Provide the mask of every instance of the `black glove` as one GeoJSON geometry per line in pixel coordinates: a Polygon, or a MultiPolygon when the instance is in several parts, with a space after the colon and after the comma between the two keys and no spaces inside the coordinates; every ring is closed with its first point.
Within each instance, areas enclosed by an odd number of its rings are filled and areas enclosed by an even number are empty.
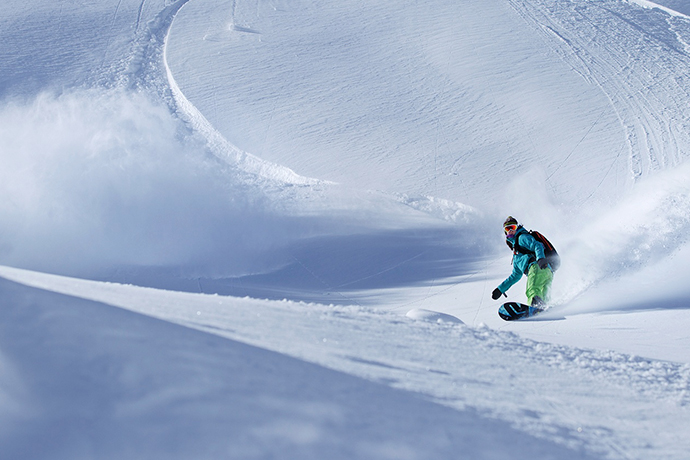
{"type": "Polygon", "coordinates": [[[495,300],[499,299],[503,293],[497,288],[493,290],[492,295],[492,299],[495,300]]]}
{"type": "Polygon", "coordinates": [[[548,264],[547,260],[544,258],[542,258],[537,260],[537,263],[540,269],[544,269],[547,268],[548,264]]]}

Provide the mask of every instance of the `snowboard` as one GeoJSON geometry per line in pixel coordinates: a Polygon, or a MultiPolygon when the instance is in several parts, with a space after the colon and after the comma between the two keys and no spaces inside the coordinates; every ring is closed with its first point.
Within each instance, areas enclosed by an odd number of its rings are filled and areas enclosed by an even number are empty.
{"type": "Polygon", "coordinates": [[[507,302],[499,307],[498,312],[499,316],[504,320],[509,321],[517,320],[532,317],[546,310],[543,309],[535,308],[528,305],[516,302],[507,302]]]}

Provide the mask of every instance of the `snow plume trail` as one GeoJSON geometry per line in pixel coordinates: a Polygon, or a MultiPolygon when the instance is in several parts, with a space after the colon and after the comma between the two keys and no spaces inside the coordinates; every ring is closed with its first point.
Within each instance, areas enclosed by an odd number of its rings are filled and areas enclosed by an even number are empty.
{"type": "MultiPolygon", "coordinates": [[[[565,262],[558,278],[571,281],[560,284],[560,302],[566,302],[603,283],[613,283],[620,278],[638,276],[650,270],[665,281],[648,290],[646,297],[659,299],[670,292],[687,291],[686,282],[674,282],[672,274],[681,268],[677,265],[683,260],[674,260],[677,253],[688,250],[689,239],[687,230],[690,226],[690,164],[686,163],[672,171],[665,171],[639,183],[628,197],[612,209],[604,212],[598,217],[587,219],[574,219],[584,224],[570,227],[577,234],[562,250],[565,262]]],[[[630,291],[631,298],[636,295],[630,291]]],[[[635,286],[628,282],[626,286],[635,286]]]]}
{"type": "Polygon", "coordinates": [[[202,141],[188,136],[183,126],[170,113],[166,106],[153,103],[144,96],[123,91],[94,89],[57,95],[42,94],[33,101],[8,103],[0,109],[0,156],[3,167],[0,171],[0,258],[4,263],[67,274],[87,275],[112,266],[199,266],[233,273],[232,267],[252,270],[260,258],[255,251],[278,243],[290,232],[287,218],[277,224],[262,189],[243,184],[228,167],[206,153],[202,141]]]}
{"type": "Polygon", "coordinates": [[[643,299],[658,305],[666,299],[690,295],[690,289],[686,281],[678,279],[678,273],[687,273],[690,267],[689,259],[683,256],[690,252],[690,237],[687,231],[690,226],[690,162],[686,162],[671,170],[662,171],[640,180],[625,196],[615,203],[592,203],[576,210],[565,208],[553,200],[551,195],[544,184],[545,171],[536,170],[517,178],[506,187],[508,197],[500,215],[496,214],[496,221],[508,214],[515,215],[526,228],[538,230],[545,234],[556,247],[562,259],[562,265],[555,277],[552,299],[555,305],[571,304],[575,301],[587,311],[627,308],[625,304],[637,304],[643,299]]]}

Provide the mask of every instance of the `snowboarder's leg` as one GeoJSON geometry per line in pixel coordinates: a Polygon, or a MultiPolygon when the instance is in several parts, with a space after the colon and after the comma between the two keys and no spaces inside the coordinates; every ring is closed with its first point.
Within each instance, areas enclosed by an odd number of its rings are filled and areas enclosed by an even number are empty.
{"type": "Polygon", "coordinates": [[[549,298],[549,292],[551,284],[553,280],[553,273],[550,268],[541,269],[535,264],[533,264],[528,271],[526,293],[528,304],[532,304],[533,299],[535,296],[541,298],[544,302],[548,302],[549,298]]]}

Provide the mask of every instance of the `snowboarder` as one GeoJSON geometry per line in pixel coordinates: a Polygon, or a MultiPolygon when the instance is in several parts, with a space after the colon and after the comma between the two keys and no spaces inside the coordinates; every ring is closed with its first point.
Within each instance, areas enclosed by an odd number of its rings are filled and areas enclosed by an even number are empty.
{"type": "Polygon", "coordinates": [[[523,274],[527,275],[526,295],[530,306],[540,309],[545,308],[549,298],[549,292],[553,277],[553,270],[546,258],[544,245],[538,241],[513,217],[509,216],[504,223],[504,229],[507,244],[513,251],[513,257],[512,261],[513,271],[492,293],[492,298],[497,301],[511,287],[520,280],[523,274]]]}

